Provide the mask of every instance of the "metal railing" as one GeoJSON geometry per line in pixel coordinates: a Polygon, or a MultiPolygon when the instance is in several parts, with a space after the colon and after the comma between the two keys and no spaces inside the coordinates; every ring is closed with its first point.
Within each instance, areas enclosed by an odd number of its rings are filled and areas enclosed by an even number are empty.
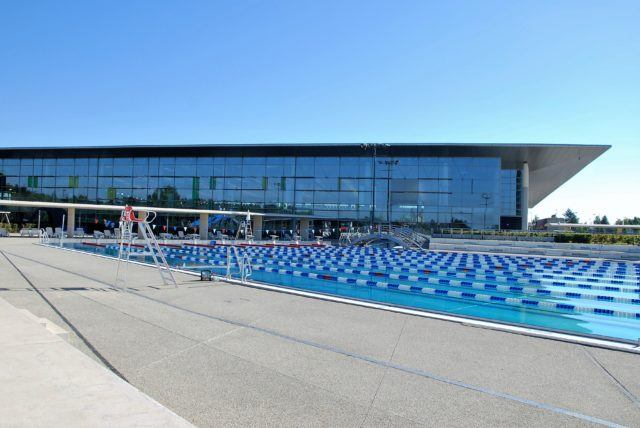
{"type": "Polygon", "coordinates": [[[39,230],[39,235],[40,243],[43,244],[50,244],[50,238],[51,238],[44,228],[39,230]]]}
{"type": "Polygon", "coordinates": [[[418,232],[411,228],[406,226],[382,225],[383,224],[372,227],[366,227],[354,228],[342,233],[339,238],[339,244],[343,246],[366,242],[371,242],[387,238],[394,238],[390,240],[402,242],[405,247],[413,249],[421,249],[428,248],[430,243],[430,236],[424,233],[418,232]]]}
{"type": "Polygon", "coordinates": [[[239,250],[238,246],[232,245],[227,246],[227,271],[226,275],[227,279],[232,279],[232,272],[234,267],[237,266],[239,273],[240,281],[244,283],[252,274],[253,269],[250,258],[247,252],[239,250]]]}

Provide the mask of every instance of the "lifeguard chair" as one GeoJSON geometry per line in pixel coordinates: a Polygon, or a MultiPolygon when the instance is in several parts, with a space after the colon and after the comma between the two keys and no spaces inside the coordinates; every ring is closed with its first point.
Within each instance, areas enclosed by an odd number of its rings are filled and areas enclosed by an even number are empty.
{"type": "Polygon", "coordinates": [[[140,211],[137,217],[132,207],[127,205],[121,214],[120,223],[120,238],[118,256],[118,262],[115,285],[118,288],[126,289],[126,270],[132,256],[133,257],[151,257],[158,270],[162,280],[165,285],[173,285],[177,288],[177,283],[164,254],[157,241],[149,224],[156,218],[156,213],[152,211],[140,211]],[[136,238],[133,231],[133,224],[137,224],[137,233],[143,240],[145,244],[144,248],[142,252],[132,252],[131,250],[136,238]],[[127,263],[123,272],[121,272],[120,264],[123,260],[127,263]]]}

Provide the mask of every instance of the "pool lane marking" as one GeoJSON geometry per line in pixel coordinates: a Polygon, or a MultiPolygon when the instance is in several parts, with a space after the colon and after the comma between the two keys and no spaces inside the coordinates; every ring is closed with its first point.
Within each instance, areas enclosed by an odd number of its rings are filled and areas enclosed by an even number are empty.
{"type": "MultiPolygon", "coordinates": [[[[468,279],[456,277],[418,277],[417,281],[433,285],[444,285],[466,289],[496,291],[506,293],[512,293],[516,291],[520,294],[536,299],[543,297],[564,298],[574,298],[585,300],[587,304],[603,301],[626,305],[636,305],[640,303],[640,299],[636,299],[586,293],[568,292],[549,290],[545,286],[531,287],[518,285],[490,284],[474,279],[468,279]]],[[[552,303],[540,301],[546,309],[554,309],[569,310],[573,312],[581,312],[598,315],[603,314],[612,315],[625,318],[640,318],[640,312],[614,311],[610,314],[606,308],[600,308],[582,307],[578,305],[568,304],[561,302],[561,306],[557,306],[558,302],[552,303]],[[567,305],[572,306],[568,309],[567,305]]],[[[337,268],[331,265],[320,265],[305,263],[298,263],[294,265],[304,269],[321,270],[327,272],[340,272],[365,276],[371,276],[377,272],[365,270],[337,268]]],[[[276,261],[264,260],[263,258],[252,257],[251,262],[263,262],[268,266],[286,267],[286,263],[282,260],[276,261]]],[[[397,274],[380,273],[377,277],[384,277],[392,279],[399,279],[397,274]]],[[[195,258],[186,256],[177,256],[169,254],[168,258],[185,260],[195,258]]],[[[273,272],[273,267],[268,268],[253,266],[258,270],[265,270],[273,272]]],[[[208,259],[220,259],[222,255],[210,254],[208,259]]],[[[519,300],[527,300],[527,305],[531,306],[531,299],[527,297],[519,300]]],[[[431,289],[433,287],[421,286],[421,288],[431,289]]],[[[524,302],[514,302],[519,305],[524,302]]],[[[476,299],[483,301],[487,299],[476,299]]],[[[200,259],[205,263],[204,259],[200,259]]]]}
{"type": "MultiPolygon", "coordinates": [[[[252,281],[242,282],[236,279],[216,276],[216,280],[220,282],[305,297],[393,312],[450,322],[481,328],[545,339],[585,345],[631,353],[640,354],[640,342],[632,342],[628,340],[614,341],[608,339],[585,335],[576,335],[560,331],[545,330],[514,324],[504,323],[467,316],[459,316],[433,310],[421,310],[358,299],[328,294],[317,291],[308,291],[289,287],[285,285],[274,285],[262,282],[252,281]]],[[[44,247],[86,255],[104,259],[114,260],[115,257],[86,251],[44,244],[34,244],[44,247]]],[[[201,276],[197,272],[179,269],[179,267],[172,267],[172,271],[192,276],[201,276]]],[[[156,266],[131,259],[129,263],[141,266],[152,267],[156,266]]]]}
{"type": "MultiPolygon", "coordinates": [[[[383,367],[390,368],[446,384],[515,402],[535,408],[560,414],[592,423],[614,428],[620,428],[624,426],[611,421],[591,416],[563,408],[520,397],[506,393],[448,378],[437,374],[387,361],[381,360],[361,354],[345,350],[334,346],[292,336],[270,329],[239,321],[232,320],[199,312],[151,297],[145,295],[135,291],[128,291],[129,293],[150,301],[205,318],[221,322],[238,327],[242,327],[291,342],[342,355],[383,367]]],[[[111,286],[104,281],[76,272],[11,253],[7,253],[13,256],[34,262],[47,267],[111,286]]],[[[4,257],[11,262],[3,252],[4,257]]]]}
{"type": "MultiPolygon", "coordinates": [[[[61,311],[38,289],[22,270],[17,267],[4,251],[0,250],[0,252],[11,265],[31,287],[42,299],[63,321],[73,332],[110,371],[126,382],[129,383],[125,376],[106,359],[77,328],[67,317],[63,315],[61,311]]],[[[44,264],[34,260],[23,258],[33,262],[44,264]]],[[[9,253],[14,257],[24,258],[16,255],[9,253]]]]}
{"type": "MultiPolygon", "coordinates": [[[[501,278],[516,278],[518,284],[543,285],[549,285],[553,282],[560,282],[564,284],[552,284],[558,286],[586,289],[638,293],[640,285],[637,278],[618,279],[614,277],[610,278],[611,283],[621,290],[608,290],[604,277],[588,277],[569,272],[565,272],[561,274],[543,273],[536,273],[533,277],[524,276],[520,270],[489,270],[490,266],[486,264],[479,272],[474,268],[467,272],[462,268],[446,264],[436,263],[429,261],[430,266],[438,266],[443,273],[469,274],[473,276],[454,276],[458,278],[473,278],[481,280],[494,280],[486,276],[497,276],[501,278]],[[623,281],[628,281],[633,288],[625,287],[623,281]],[[566,279],[566,275],[572,275],[573,279],[566,279]],[[512,275],[499,275],[504,272],[512,275]],[[547,276],[552,274],[553,278],[547,278],[547,276]],[[619,285],[616,280],[623,283],[619,285]]],[[[308,253],[295,253],[293,256],[296,261],[334,261],[337,265],[364,269],[375,267],[376,263],[364,261],[361,266],[352,262],[343,262],[341,257],[334,255],[326,258],[315,256],[302,258],[298,255],[308,253]]],[[[425,269],[418,268],[417,264],[400,263],[391,269],[397,272],[421,273],[425,269]]],[[[212,249],[205,252],[180,249],[168,249],[170,253],[193,255],[222,254],[212,249]]],[[[265,251],[251,251],[251,255],[271,254],[265,251]]],[[[282,256],[290,254],[278,252],[278,259],[282,261],[282,256]]],[[[384,260],[376,259],[377,262],[387,262],[384,260]]],[[[432,274],[438,274],[435,270],[432,274]]]]}

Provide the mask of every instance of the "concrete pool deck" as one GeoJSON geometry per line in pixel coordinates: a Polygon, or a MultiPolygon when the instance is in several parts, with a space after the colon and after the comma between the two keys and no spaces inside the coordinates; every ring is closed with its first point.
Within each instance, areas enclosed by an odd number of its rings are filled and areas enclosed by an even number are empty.
{"type": "Polygon", "coordinates": [[[38,319],[25,310],[20,310],[0,298],[0,344],[2,348],[0,355],[0,394],[4,397],[1,409],[3,426],[45,427],[54,425],[63,426],[90,426],[94,427],[137,426],[189,427],[193,426],[105,368],[95,362],[63,340],[67,332],[62,328],[38,319]]]}
{"type": "MultiPolygon", "coordinates": [[[[176,274],[180,288],[164,287],[154,269],[130,264],[128,271],[132,294],[112,289],[116,261],[33,245],[36,239],[0,239],[0,258],[0,298],[70,331],[68,342],[102,365],[110,365],[135,387],[196,426],[405,426],[409,425],[480,426],[549,425],[578,426],[598,424],[640,426],[640,355],[632,354],[472,327],[465,325],[221,283],[203,283],[187,275],[176,274]],[[35,290],[35,286],[55,310],[35,290]]],[[[7,383],[5,397],[12,397],[11,389],[20,386],[7,383]]]]}

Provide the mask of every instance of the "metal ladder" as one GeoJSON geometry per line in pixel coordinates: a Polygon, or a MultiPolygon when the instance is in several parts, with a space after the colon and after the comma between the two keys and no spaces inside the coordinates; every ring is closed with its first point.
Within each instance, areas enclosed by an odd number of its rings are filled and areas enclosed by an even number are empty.
{"type": "Polygon", "coordinates": [[[145,243],[144,251],[138,253],[132,254],[131,247],[135,240],[133,232],[133,222],[129,221],[121,221],[120,224],[121,235],[118,256],[118,261],[115,284],[116,288],[126,289],[126,282],[127,270],[131,256],[138,257],[150,256],[157,268],[164,285],[172,285],[177,288],[177,282],[169,266],[165,256],[155,237],[152,230],[147,221],[137,222],[138,226],[138,231],[145,243]],[[125,254],[125,267],[123,272],[121,272],[121,262],[125,254]]]}
{"type": "Polygon", "coordinates": [[[254,237],[253,234],[252,226],[252,222],[250,219],[246,219],[245,222],[245,239],[250,242],[252,242],[254,237]]]}
{"type": "Polygon", "coordinates": [[[244,234],[244,239],[247,241],[252,242],[254,237],[253,234],[251,216],[249,212],[247,212],[246,219],[239,223],[238,229],[236,233],[236,240],[240,239],[241,234],[244,234]]]}
{"type": "Polygon", "coordinates": [[[39,229],[39,233],[40,243],[43,244],[50,244],[50,239],[49,234],[44,230],[46,229],[39,229]]]}
{"type": "Polygon", "coordinates": [[[237,246],[233,245],[227,246],[227,279],[232,279],[232,267],[237,264],[239,272],[240,278],[242,283],[246,282],[248,278],[252,275],[252,267],[249,255],[245,252],[240,253],[237,246]]]}

